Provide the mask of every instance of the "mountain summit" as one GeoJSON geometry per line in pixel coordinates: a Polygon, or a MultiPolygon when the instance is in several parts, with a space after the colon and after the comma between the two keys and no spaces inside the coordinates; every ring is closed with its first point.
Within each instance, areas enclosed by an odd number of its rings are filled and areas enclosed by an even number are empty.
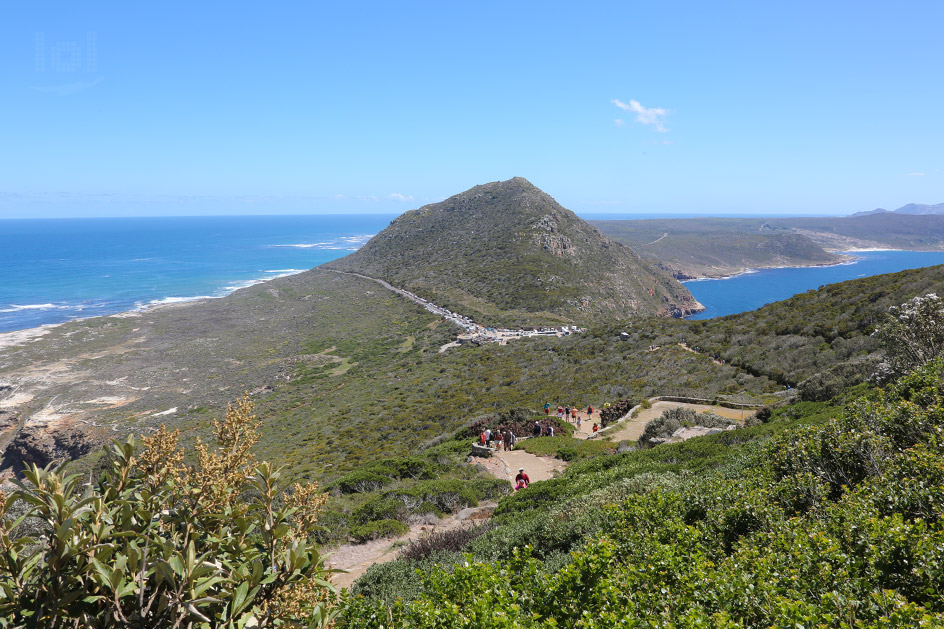
{"type": "Polygon", "coordinates": [[[524,178],[480,185],[442,201],[404,213],[355,253],[322,266],[329,269],[358,273],[384,280],[454,310],[492,324],[582,322],[600,318],[622,318],[638,314],[681,316],[702,309],[684,286],[621,244],[610,240],[524,178]]]}

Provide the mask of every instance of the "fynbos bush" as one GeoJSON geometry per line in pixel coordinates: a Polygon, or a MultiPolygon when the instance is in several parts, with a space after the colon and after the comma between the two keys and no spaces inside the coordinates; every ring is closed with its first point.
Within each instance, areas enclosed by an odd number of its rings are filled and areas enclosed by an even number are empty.
{"type": "Polygon", "coordinates": [[[63,468],[27,469],[17,491],[7,496],[0,493],[0,627],[227,627],[324,626],[331,622],[329,573],[311,538],[324,497],[315,484],[285,487],[279,471],[267,462],[257,463],[250,452],[257,439],[257,423],[246,395],[230,408],[223,423],[214,423],[218,447],[213,449],[197,441],[197,465],[187,465],[177,443],[178,433],[161,430],[138,445],[131,439],[108,448],[110,466],[96,485],[86,485],[78,475],[65,473],[63,468]]]}

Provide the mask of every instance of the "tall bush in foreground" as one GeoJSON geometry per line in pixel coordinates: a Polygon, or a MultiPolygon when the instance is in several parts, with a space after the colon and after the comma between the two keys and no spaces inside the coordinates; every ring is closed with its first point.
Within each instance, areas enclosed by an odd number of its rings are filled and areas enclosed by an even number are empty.
{"type": "Polygon", "coordinates": [[[78,475],[65,473],[63,468],[31,468],[15,493],[0,496],[0,627],[230,627],[323,626],[331,623],[329,572],[309,536],[325,498],[314,484],[285,488],[278,470],[268,463],[257,463],[250,451],[256,441],[258,425],[247,395],[229,407],[224,422],[215,422],[216,449],[197,441],[197,464],[187,465],[177,443],[178,433],[163,429],[137,444],[131,438],[108,448],[109,465],[98,484],[84,483],[78,475]]]}
{"type": "Polygon", "coordinates": [[[929,362],[944,351],[944,300],[934,293],[930,293],[923,296],[918,296],[898,306],[889,307],[887,321],[874,332],[885,351],[886,357],[873,376],[873,380],[881,384],[888,382],[929,362]]]}

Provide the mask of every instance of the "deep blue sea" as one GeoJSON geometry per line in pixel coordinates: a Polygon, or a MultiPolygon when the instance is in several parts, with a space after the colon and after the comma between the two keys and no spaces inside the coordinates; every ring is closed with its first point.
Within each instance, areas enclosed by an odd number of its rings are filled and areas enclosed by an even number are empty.
{"type": "Polygon", "coordinates": [[[850,253],[860,259],[852,263],[823,267],[787,268],[762,270],[717,280],[697,280],[685,282],[686,286],[699,302],[706,307],[706,311],[690,317],[694,319],[705,319],[753,310],[769,303],[786,299],[796,294],[828,284],[880,274],[896,272],[907,269],[944,264],[944,252],[879,251],[850,253]]]}
{"type": "Polygon", "coordinates": [[[350,253],[391,222],[393,215],[316,215],[302,216],[181,217],[0,220],[0,332],[23,329],[85,317],[103,315],[203,297],[221,297],[243,286],[308,269],[350,253]]]}

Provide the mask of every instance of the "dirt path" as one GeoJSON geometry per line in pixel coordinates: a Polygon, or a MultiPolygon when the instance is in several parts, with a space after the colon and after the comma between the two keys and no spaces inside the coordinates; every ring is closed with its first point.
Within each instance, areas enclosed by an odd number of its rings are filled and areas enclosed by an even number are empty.
{"type": "MultiPolygon", "coordinates": [[[[692,348],[683,342],[679,342],[678,345],[685,350],[695,354],[699,354],[703,353],[692,348]]],[[[717,365],[724,365],[724,361],[713,359],[715,358],[709,358],[713,363],[717,365]]]]}
{"type": "Polygon", "coordinates": [[[736,409],[713,405],[676,402],[658,401],[653,403],[650,409],[641,409],[638,415],[634,418],[625,419],[619,427],[605,432],[602,434],[615,442],[626,440],[637,441],[642,435],[647,423],[657,418],[666,410],[680,407],[692,409],[698,413],[709,411],[718,415],[741,422],[752,414],[752,410],[736,409]]]}
{"type": "Polygon", "coordinates": [[[446,531],[487,520],[496,506],[495,502],[483,502],[477,507],[465,509],[457,513],[444,517],[434,524],[419,524],[411,526],[409,533],[397,538],[380,539],[361,544],[346,544],[329,551],[327,562],[330,567],[342,569],[347,572],[335,574],[332,580],[337,588],[349,588],[371,565],[389,562],[397,558],[402,547],[421,536],[436,532],[446,531]]]}
{"type": "MultiPolygon", "coordinates": [[[[412,526],[409,533],[397,538],[380,539],[362,544],[345,544],[331,551],[327,563],[332,567],[347,571],[335,575],[332,581],[339,588],[348,588],[372,565],[396,559],[402,547],[421,536],[436,532],[446,531],[488,519],[496,506],[495,502],[484,502],[477,507],[466,509],[443,518],[434,524],[412,526]]],[[[564,470],[568,463],[548,457],[540,457],[520,450],[508,452],[494,452],[491,458],[477,460],[477,464],[499,479],[507,479],[511,484],[519,468],[524,468],[532,482],[550,479],[564,470]]]]}
{"type": "Polygon", "coordinates": [[[644,246],[655,244],[659,242],[665,238],[669,235],[668,233],[664,233],[661,237],[651,242],[645,244],[644,246]]]}
{"type": "Polygon", "coordinates": [[[549,457],[540,457],[521,450],[494,452],[492,457],[477,462],[477,464],[485,468],[497,478],[506,479],[512,483],[519,469],[524,468],[532,482],[551,479],[566,469],[567,463],[561,460],[549,457]]]}

